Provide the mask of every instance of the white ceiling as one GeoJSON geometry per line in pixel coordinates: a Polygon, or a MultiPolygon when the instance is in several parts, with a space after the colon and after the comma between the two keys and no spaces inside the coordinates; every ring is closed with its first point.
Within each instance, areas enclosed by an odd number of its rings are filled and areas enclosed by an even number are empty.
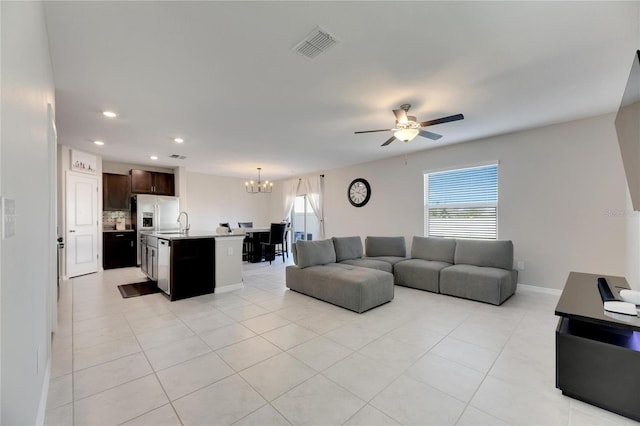
{"type": "Polygon", "coordinates": [[[148,1],[132,2],[82,1],[46,1],[45,6],[56,91],[56,115],[59,143],[100,155],[109,160],[169,167],[184,166],[190,171],[226,176],[255,177],[255,167],[263,167],[263,178],[274,179],[344,166],[514,131],[611,112],[618,108],[639,37],[639,2],[223,2],[148,1]],[[391,133],[354,135],[354,131],[393,127],[392,109],[403,103],[413,103],[412,113],[421,121],[463,112],[466,120],[427,128],[445,136],[437,142],[418,137],[409,143],[395,142],[387,147],[379,147],[391,133]],[[312,61],[290,49],[318,25],[335,36],[340,42],[312,61]],[[100,114],[105,109],[115,110],[120,116],[110,121],[100,114]],[[170,154],[187,155],[186,161],[169,159],[170,154]],[[177,135],[186,139],[181,146],[172,141],[177,135]],[[93,139],[105,141],[103,148],[92,144],[93,139]]]}

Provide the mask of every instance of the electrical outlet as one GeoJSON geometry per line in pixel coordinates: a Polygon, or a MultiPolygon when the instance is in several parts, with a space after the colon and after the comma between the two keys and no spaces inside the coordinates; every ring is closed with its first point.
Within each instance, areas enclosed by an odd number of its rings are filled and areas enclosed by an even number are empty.
{"type": "Polygon", "coordinates": [[[233,247],[228,247],[227,252],[228,256],[232,256],[234,252],[233,249],[233,247]]]}
{"type": "Polygon", "coordinates": [[[517,269],[520,270],[525,270],[525,262],[521,260],[520,259],[517,263],[517,269]]]}

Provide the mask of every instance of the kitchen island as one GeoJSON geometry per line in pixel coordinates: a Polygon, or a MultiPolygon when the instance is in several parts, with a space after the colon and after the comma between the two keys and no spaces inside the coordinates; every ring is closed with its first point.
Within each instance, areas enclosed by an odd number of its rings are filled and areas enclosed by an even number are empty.
{"type": "Polygon", "coordinates": [[[150,279],[156,281],[159,287],[172,301],[210,293],[220,293],[242,288],[242,245],[245,234],[219,234],[208,231],[191,231],[187,233],[169,232],[143,232],[141,242],[141,269],[150,279]]]}

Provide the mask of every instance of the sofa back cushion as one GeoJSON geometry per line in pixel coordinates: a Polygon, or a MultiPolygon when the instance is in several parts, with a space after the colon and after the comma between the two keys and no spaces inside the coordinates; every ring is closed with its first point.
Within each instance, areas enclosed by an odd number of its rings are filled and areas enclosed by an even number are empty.
{"type": "Polygon", "coordinates": [[[510,270],[513,268],[513,245],[512,241],[490,241],[468,240],[456,239],[455,257],[454,255],[455,264],[465,264],[486,267],[492,267],[510,270]]]}
{"type": "Polygon", "coordinates": [[[395,237],[386,237],[368,236],[365,240],[365,249],[367,257],[389,256],[406,257],[406,244],[403,236],[395,237]]]}
{"type": "Polygon", "coordinates": [[[363,247],[361,239],[359,236],[354,236],[352,237],[334,237],[332,238],[335,250],[336,257],[336,261],[339,262],[346,260],[358,259],[363,257],[363,247]]]}
{"type": "Polygon", "coordinates": [[[336,255],[333,242],[330,238],[325,240],[316,240],[314,241],[300,240],[295,243],[296,247],[296,263],[298,267],[303,268],[310,267],[308,266],[322,265],[336,262],[336,255]]]}
{"type": "Polygon", "coordinates": [[[453,264],[456,245],[456,240],[454,239],[427,237],[414,236],[412,242],[411,257],[415,259],[420,259],[445,262],[453,264]]]}

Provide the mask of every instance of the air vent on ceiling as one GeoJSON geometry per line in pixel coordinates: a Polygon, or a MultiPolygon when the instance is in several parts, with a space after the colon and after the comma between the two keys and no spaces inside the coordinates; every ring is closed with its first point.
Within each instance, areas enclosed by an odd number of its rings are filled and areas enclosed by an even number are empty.
{"type": "Polygon", "coordinates": [[[170,158],[183,160],[187,158],[187,157],[183,155],[173,154],[168,157],[170,158]]]}
{"type": "Polygon", "coordinates": [[[317,26],[307,37],[295,45],[292,49],[298,53],[309,58],[313,59],[334,45],[339,41],[336,38],[321,28],[317,26]]]}

